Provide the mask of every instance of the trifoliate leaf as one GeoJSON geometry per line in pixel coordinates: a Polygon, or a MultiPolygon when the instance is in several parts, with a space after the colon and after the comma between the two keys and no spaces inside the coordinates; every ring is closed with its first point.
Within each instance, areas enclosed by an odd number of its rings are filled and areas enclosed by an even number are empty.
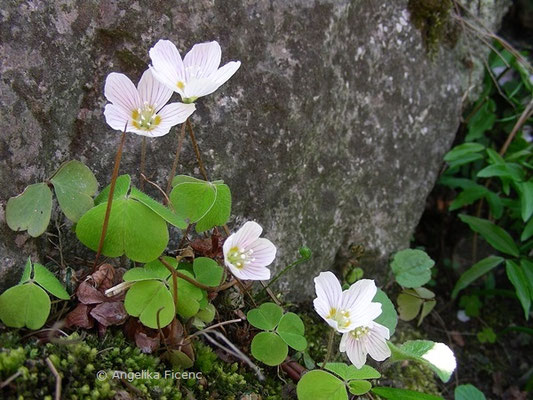
{"type": "Polygon", "coordinates": [[[299,400],[348,400],[348,396],[345,383],[333,375],[321,370],[314,370],[306,373],[299,381],[297,387],[297,395],[299,400]]]}
{"type": "Polygon", "coordinates": [[[406,249],[396,253],[391,264],[391,267],[395,276],[396,280],[401,286],[409,288],[421,287],[431,279],[431,269],[435,263],[424,251],[415,249],[406,249]]]}
{"type": "Polygon", "coordinates": [[[348,365],[344,363],[326,363],[325,369],[330,371],[336,374],[341,377],[344,381],[348,381],[356,379],[360,380],[365,379],[377,379],[381,377],[381,375],[378,371],[371,367],[367,365],[363,365],[363,367],[359,369],[352,365],[348,365]]]}
{"type": "Polygon", "coordinates": [[[210,258],[204,257],[199,257],[194,259],[193,268],[194,272],[197,281],[205,285],[215,287],[221,283],[224,270],[217,262],[210,258]]]}
{"type": "Polygon", "coordinates": [[[298,351],[304,351],[307,346],[307,342],[304,336],[305,332],[305,327],[303,322],[300,317],[296,313],[289,312],[284,314],[279,322],[278,326],[276,331],[279,335],[285,342],[289,346],[298,351]]]}
{"type": "Polygon", "coordinates": [[[54,274],[47,269],[42,265],[38,263],[33,264],[34,273],[33,280],[51,294],[58,298],[69,301],[70,297],[64,287],[55,276],[54,274]]]}
{"type": "Polygon", "coordinates": [[[138,317],[141,323],[150,328],[154,329],[158,329],[157,318],[157,312],[161,309],[158,316],[161,329],[171,323],[175,315],[175,308],[172,296],[165,283],[157,280],[137,281],[127,292],[124,302],[124,306],[127,312],[134,317],[138,317]]]}

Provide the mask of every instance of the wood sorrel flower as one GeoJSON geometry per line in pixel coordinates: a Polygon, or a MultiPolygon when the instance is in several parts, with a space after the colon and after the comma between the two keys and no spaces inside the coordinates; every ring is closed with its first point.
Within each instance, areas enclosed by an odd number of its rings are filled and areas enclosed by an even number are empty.
{"type": "Polygon", "coordinates": [[[357,368],[361,368],[366,362],[367,353],[376,361],[382,361],[391,356],[391,351],[386,342],[389,338],[389,329],[382,325],[372,321],[365,325],[359,326],[349,332],[344,333],[341,340],[339,350],[342,352],[346,352],[349,359],[357,368]]]}
{"type": "Polygon", "coordinates": [[[262,227],[254,221],[248,221],[235,233],[229,236],[224,243],[223,249],[225,264],[237,278],[245,280],[265,280],[270,279],[270,270],[266,267],[271,264],[275,257],[277,248],[267,239],[258,237],[262,234],[262,227]]]}
{"type": "Polygon", "coordinates": [[[179,93],[184,103],[192,103],[200,97],[213,93],[233,75],[241,65],[240,61],[232,61],[219,68],[221,57],[221,48],[217,41],[197,44],[186,54],[183,61],[175,45],[170,40],[160,40],[150,49],[149,54],[152,61],[151,69],[157,79],[173,91],[179,93]]]}
{"type": "Polygon", "coordinates": [[[150,70],[145,70],[136,88],[130,79],[123,74],[114,72],[109,74],[106,80],[104,92],[105,96],[111,103],[106,105],[104,113],[107,124],[114,129],[122,131],[127,124],[126,130],[143,136],[156,137],[166,135],[171,127],[184,122],[195,110],[194,104],[186,104],[177,102],[166,105],[173,92],[154,78],[150,70]]]}
{"type": "Polygon", "coordinates": [[[328,271],[320,273],[319,276],[314,279],[316,292],[317,296],[314,301],[314,307],[318,314],[331,326],[340,333],[348,332],[357,327],[367,325],[381,314],[381,303],[371,302],[377,291],[377,289],[373,280],[365,279],[360,280],[355,283],[348,289],[343,292],[340,283],[333,273],[328,271]]]}

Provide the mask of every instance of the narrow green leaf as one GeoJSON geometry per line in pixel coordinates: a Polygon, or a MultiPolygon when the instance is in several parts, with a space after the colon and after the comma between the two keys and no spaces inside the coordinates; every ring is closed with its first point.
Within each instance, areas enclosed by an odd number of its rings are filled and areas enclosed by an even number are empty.
{"type": "Polygon", "coordinates": [[[34,271],[34,275],[33,280],[51,294],[60,299],[69,300],[70,296],[67,292],[64,287],[60,282],[54,275],[54,274],[47,269],[42,265],[38,263],[33,264],[34,271]]]}
{"type": "Polygon", "coordinates": [[[15,197],[11,197],[8,201],[6,207],[6,221],[11,230],[18,231],[27,230],[29,235],[33,237],[37,237],[44,233],[50,221],[52,206],[52,193],[46,183],[38,183],[27,186],[23,193],[15,197]]]}
{"type": "Polygon", "coordinates": [[[527,259],[522,259],[520,263],[521,266],[528,283],[530,295],[531,300],[533,301],[533,262],[527,259]]]}
{"type": "Polygon", "coordinates": [[[498,226],[487,220],[462,214],[458,215],[462,221],[468,224],[472,230],[481,234],[486,241],[497,250],[515,257],[519,257],[519,251],[512,237],[504,230],[498,226]]]}
{"type": "Polygon", "coordinates": [[[448,164],[448,169],[450,170],[454,168],[478,161],[483,159],[482,155],[478,153],[469,153],[471,154],[467,154],[461,158],[450,162],[448,164]]]}
{"type": "Polygon", "coordinates": [[[515,288],[516,294],[521,304],[524,311],[525,320],[529,320],[529,312],[531,304],[531,299],[528,281],[528,279],[525,273],[521,267],[514,262],[510,260],[506,260],[506,269],[507,275],[509,279],[515,288]]]}
{"type": "Polygon", "coordinates": [[[251,352],[254,357],[265,364],[271,366],[276,366],[282,363],[286,358],[288,354],[288,348],[284,341],[275,333],[271,332],[261,332],[253,338],[251,346],[251,352]]]}
{"type": "Polygon", "coordinates": [[[521,215],[524,222],[528,221],[533,213],[533,181],[528,181],[520,184],[520,189],[521,211],[521,215]]]}
{"type": "Polygon", "coordinates": [[[186,229],[188,224],[183,218],[179,217],[176,213],[171,210],[144,193],[134,187],[131,187],[130,197],[137,200],[149,208],[170,224],[177,227],[181,229],[186,229]]]}
{"type": "Polygon", "coordinates": [[[92,197],[96,192],[98,188],[98,183],[92,171],[80,161],[72,160],[62,165],[50,180],[54,187],[56,196],[63,212],[67,218],[76,223],[83,214],[93,207],[94,203],[92,197]]]}
{"type": "Polygon", "coordinates": [[[483,178],[494,177],[503,177],[510,178],[516,181],[522,181],[524,178],[524,172],[521,166],[517,164],[511,163],[505,163],[503,164],[496,164],[490,165],[484,168],[478,172],[477,177],[483,178]]]}
{"type": "Polygon", "coordinates": [[[248,311],[247,315],[247,319],[250,324],[257,328],[264,330],[273,330],[279,322],[282,316],[283,312],[281,308],[277,305],[273,303],[269,302],[270,303],[263,303],[257,308],[248,311]]]}
{"type": "Polygon", "coordinates": [[[463,157],[467,154],[472,153],[476,153],[481,151],[485,149],[485,146],[477,143],[464,143],[455,147],[444,156],[444,160],[447,162],[454,161],[463,157]]]}
{"type": "Polygon", "coordinates": [[[40,329],[45,323],[49,316],[51,303],[47,293],[40,287],[33,283],[25,283],[27,284],[17,285],[10,288],[0,295],[0,319],[6,326],[14,328],[21,328],[25,326],[30,329],[35,330],[40,329]]]}
{"type": "Polygon", "coordinates": [[[533,236],[533,218],[531,218],[527,223],[524,228],[521,235],[521,241],[523,242],[527,240],[532,236],[533,236]]]}
{"type": "Polygon", "coordinates": [[[489,191],[486,187],[480,185],[476,185],[465,189],[459,194],[449,206],[449,210],[452,211],[463,207],[464,206],[469,205],[473,203],[481,198],[485,197],[489,191]]]}
{"type": "Polygon", "coordinates": [[[490,256],[480,261],[475,264],[470,268],[463,273],[456,283],[451,295],[452,299],[456,298],[459,292],[468,286],[477,279],[486,274],[494,268],[501,264],[505,260],[501,257],[495,256],[490,256]]]}
{"type": "Polygon", "coordinates": [[[443,398],[439,396],[436,396],[414,391],[405,389],[401,389],[385,387],[375,387],[371,389],[373,393],[385,399],[394,400],[443,400],[443,398]]]}
{"type": "MultiPolygon", "coordinates": [[[[129,174],[119,175],[116,181],[115,186],[113,197],[114,200],[118,199],[122,199],[126,197],[129,191],[131,183],[131,178],[129,174]]],[[[96,206],[103,203],[107,203],[110,189],[110,184],[102,190],[94,200],[94,205],[96,206]]]]}
{"type": "Polygon", "coordinates": [[[500,197],[495,193],[488,191],[485,196],[486,199],[490,207],[490,210],[492,214],[495,219],[500,219],[503,214],[503,210],[504,210],[502,201],[500,197]]]}

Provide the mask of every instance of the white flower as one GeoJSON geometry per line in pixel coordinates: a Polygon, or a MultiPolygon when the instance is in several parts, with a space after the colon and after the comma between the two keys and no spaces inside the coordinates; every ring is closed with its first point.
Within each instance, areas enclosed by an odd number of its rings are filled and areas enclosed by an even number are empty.
{"type": "Polygon", "coordinates": [[[123,74],[113,72],[109,74],[106,80],[104,92],[105,96],[111,103],[106,105],[104,113],[107,123],[114,129],[122,131],[128,123],[126,130],[143,136],[154,137],[162,136],[168,133],[171,127],[184,122],[195,110],[194,104],[172,103],[166,105],[173,92],[159,82],[155,80],[150,70],[146,70],[142,76],[136,88],[130,79],[123,74]]]}
{"type": "Polygon", "coordinates": [[[435,343],[433,347],[424,354],[421,357],[437,367],[437,368],[450,374],[455,370],[456,366],[456,360],[453,351],[446,345],[442,343],[435,343]]]}
{"type": "Polygon", "coordinates": [[[195,45],[185,56],[183,61],[175,45],[170,40],[159,40],[149,52],[152,63],[151,69],[157,79],[173,91],[179,93],[184,103],[191,103],[200,97],[213,93],[233,75],[241,65],[240,61],[232,61],[219,68],[221,57],[221,49],[219,44],[215,41],[195,45]]]}
{"type": "Polygon", "coordinates": [[[367,353],[376,361],[382,361],[391,356],[391,351],[386,342],[389,338],[389,329],[381,324],[373,322],[364,326],[360,326],[349,332],[344,333],[341,340],[339,350],[342,352],[346,352],[349,359],[354,364],[356,368],[361,368],[366,362],[367,353]]]}
{"type": "Polygon", "coordinates": [[[237,278],[245,280],[265,280],[270,279],[270,270],[266,267],[271,264],[275,257],[276,253],[276,247],[267,239],[258,237],[262,234],[262,227],[255,222],[249,221],[244,224],[237,232],[229,236],[224,243],[223,249],[225,264],[237,278]]]}
{"type": "Polygon", "coordinates": [[[341,333],[348,332],[357,327],[367,325],[381,314],[381,304],[372,301],[376,294],[377,290],[376,286],[373,280],[365,279],[360,280],[355,283],[347,290],[343,292],[340,283],[333,273],[328,271],[320,273],[319,276],[314,279],[316,292],[317,296],[314,301],[314,307],[317,312],[328,324],[341,333]]]}

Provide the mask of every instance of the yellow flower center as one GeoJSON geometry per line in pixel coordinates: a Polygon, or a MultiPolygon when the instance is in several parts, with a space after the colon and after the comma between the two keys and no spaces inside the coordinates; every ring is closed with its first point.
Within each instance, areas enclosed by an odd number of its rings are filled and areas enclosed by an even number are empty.
{"type": "Polygon", "coordinates": [[[132,123],[135,128],[143,130],[150,131],[160,124],[161,120],[161,117],[155,113],[155,108],[147,104],[143,108],[139,108],[136,110],[132,111],[132,123]]]}
{"type": "Polygon", "coordinates": [[[331,308],[327,318],[336,321],[339,328],[345,328],[349,326],[351,322],[350,318],[350,314],[349,311],[343,310],[339,310],[335,308],[331,308]]]}
{"type": "Polygon", "coordinates": [[[229,249],[227,256],[227,261],[233,265],[238,269],[243,269],[246,265],[255,260],[252,256],[253,252],[252,248],[246,251],[235,246],[229,249]]]}
{"type": "Polygon", "coordinates": [[[178,81],[177,83],[177,87],[181,90],[183,90],[185,86],[184,82],[182,81],[178,81]]]}
{"type": "Polygon", "coordinates": [[[351,335],[357,340],[367,335],[368,334],[370,329],[368,327],[360,326],[350,332],[351,335]]]}

